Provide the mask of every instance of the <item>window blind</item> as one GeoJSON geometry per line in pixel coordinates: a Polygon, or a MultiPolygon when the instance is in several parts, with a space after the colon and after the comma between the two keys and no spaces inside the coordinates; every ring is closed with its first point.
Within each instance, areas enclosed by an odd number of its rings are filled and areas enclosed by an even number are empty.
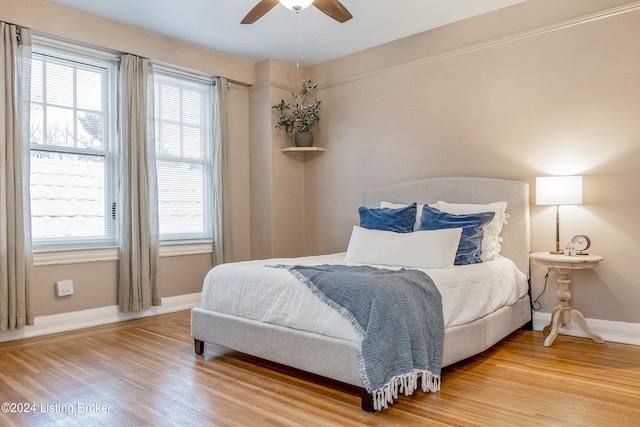
{"type": "Polygon", "coordinates": [[[158,188],[158,204],[160,235],[161,240],[192,240],[212,238],[212,146],[213,142],[212,123],[213,81],[198,75],[191,76],[183,71],[173,72],[163,67],[157,67],[154,72],[155,94],[155,105],[156,157],[158,188]]]}
{"type": "Polygon", "coordinates": [[[56,49],[54,42],[46,44],[34,44],[32,62],[30,135],[31,143],[31,197],[33,247],[58,246],[112,245],[116,243],[116,219],[112,213],[117,194],[116,155],[116,105],[117,61],[108,55],[86,56],[87,47],[75,53],[66,44],[64,49],[56,49]]]}

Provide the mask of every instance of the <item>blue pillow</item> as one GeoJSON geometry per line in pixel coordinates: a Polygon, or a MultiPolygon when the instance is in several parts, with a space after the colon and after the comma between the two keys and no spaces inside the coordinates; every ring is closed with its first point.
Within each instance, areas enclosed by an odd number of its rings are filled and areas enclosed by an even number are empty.
{"type": "Polygon", "coordinates": [[[495,212],[487,212],[468,214],[452,214],[444,212],[425,204],[421,218],[420,225],[420,230],[433,230],[447,228],[462,228],[462,233],[454,265],[461,265],[481,263],[482,243],[484,232],[483,227],[493,219],[495,212]]]}
{"type": "Polygon", "coordinates": [[[360,216],[360,226],[363,228],[404,233],[412,232],[413,230],[416,218],[417,204],[415,203],[402,208],[372,208],[360,207],[358,211],[360,216]]]}

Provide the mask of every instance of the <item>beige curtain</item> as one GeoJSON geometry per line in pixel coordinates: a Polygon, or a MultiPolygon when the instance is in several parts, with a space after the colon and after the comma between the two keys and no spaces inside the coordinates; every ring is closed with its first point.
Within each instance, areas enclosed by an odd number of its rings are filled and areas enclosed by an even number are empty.
{"type": "Polygon", "coordinates": [[[118,296],[120,311],[125,312],[139,311],[152,305],[161,305],[161,299],[158,294],[156,281],[159,239],[159,231],[157,205],[157,186],[155,160],[154,127],[153,113],[154,109],[153,80],[151,65],[148,60],[131,55],[123,55],[120,66],[122,147],[121,159],[120,202],[119,219],[120,239],[118,296]]]}
{"type": "Polygon", "coordinates": [[[229,147],[227,107],[227,94],[230,86],[225,78],[216,77],[214,88],[214,124],[213,187],[214,191],[213,204],[213,265],[231,261],[232,255],[230,232],[229,187],[228,147],[229,147]]]}
{"type": "Polygon", "coordinates": [[[30,84],[31,64],[31,38],[29,30],[0,22],[0,194],[0,331],[19,328],[33,324],[33,317],[30,308],[30,290],[32,282],[33,259],[32,255],[30,222],[29,174],[30,170],[29,137],[30,84]]]}

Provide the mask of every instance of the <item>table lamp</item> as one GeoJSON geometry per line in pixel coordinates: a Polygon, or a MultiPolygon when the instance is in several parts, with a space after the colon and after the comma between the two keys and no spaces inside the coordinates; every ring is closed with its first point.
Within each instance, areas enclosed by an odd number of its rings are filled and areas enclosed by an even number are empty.
{"type": "Polygon", "coordinates": [[[582,204],[582,176],[552,176],[548,177],[536,177],[536,205],[556,205],[556,236],[555,251],[549,253],[560,254],[564,252],[560,250],[559,235],[559,206],[570,204],[582,204]]]}

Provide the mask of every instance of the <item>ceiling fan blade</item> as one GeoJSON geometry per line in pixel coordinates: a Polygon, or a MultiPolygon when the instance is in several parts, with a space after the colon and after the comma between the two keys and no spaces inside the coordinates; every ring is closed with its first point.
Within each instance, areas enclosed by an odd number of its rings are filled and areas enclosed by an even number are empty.
{"type": "Polygon", "coordinates": [[[244,18],[241,22],[241,24],[252,24],[260,18],[278,4],[278,0],[261,0],[244,18]]]}
{"type": "Polygon", "coordinates": [[[312,3],[315,7],[330,17],[341,23],[343,23],[349,20],[353,17],[349,11],[337,0],[316,0],[312,3]]]}

